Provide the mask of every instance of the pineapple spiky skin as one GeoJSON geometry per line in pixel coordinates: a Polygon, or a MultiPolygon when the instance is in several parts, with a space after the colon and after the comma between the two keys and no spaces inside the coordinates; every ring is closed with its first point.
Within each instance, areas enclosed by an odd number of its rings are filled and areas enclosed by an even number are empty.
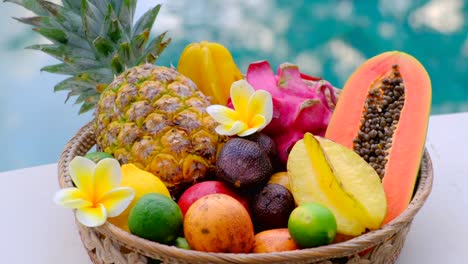
{"type": "Polygon", "coordinates": [[[209,175],[214,169],[218,149],[226,138],[215,133],[216,122],[207,114],[205,109],[210,103],[210,99],[201,93],[192,81],[172,68],[146,64],[141,66],[134,67],[117,76],[114,80],[103,92],[95,112],[97,141],[98,146],[104,151],[113,155],[122,163],[134,163],[140,168],[151,172],[160,178],[173,193],[177,193],[181,187],[195,182],[209,175]]]}

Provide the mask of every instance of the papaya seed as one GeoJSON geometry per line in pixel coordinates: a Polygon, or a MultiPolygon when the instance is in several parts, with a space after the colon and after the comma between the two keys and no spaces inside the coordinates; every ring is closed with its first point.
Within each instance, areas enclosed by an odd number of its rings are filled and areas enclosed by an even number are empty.
{"type": "Polygon", "coordinates": [[[400,113],[404,104],[404,88],[403,79],[398,69],[398,65],[393,65],[391,73],[380,81],[381,83],[368,90],[368,96],[366,100],[363,114],[361,120],[361,127],[355,140],[353,140],[355,152],[360,155],[377,170],[379,175],[384,175],[385,163],[382,163],[388,153],[384,152],[391,148],[392,136],[400,117],[400,113]],[[370,142],[370,145],[365,144],[370,142]]]}

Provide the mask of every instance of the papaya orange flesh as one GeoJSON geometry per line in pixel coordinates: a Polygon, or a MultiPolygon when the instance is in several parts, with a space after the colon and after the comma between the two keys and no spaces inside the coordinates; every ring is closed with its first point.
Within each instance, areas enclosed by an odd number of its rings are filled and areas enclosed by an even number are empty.
{"type": "Polygon", "coordinates": [[[431,101],[431,81],[425,69],[417,59],[405,53],[397,51],[383,53],[368,60],[353,73],[344,86],[328,127],[325,137],[352,149],[367,161],[377,172],[381,177],[387,200],[387,213],[384,223],[389,222],[400,214],[407,208],[412,196],[423,152],[426,137],[431,101]]]}

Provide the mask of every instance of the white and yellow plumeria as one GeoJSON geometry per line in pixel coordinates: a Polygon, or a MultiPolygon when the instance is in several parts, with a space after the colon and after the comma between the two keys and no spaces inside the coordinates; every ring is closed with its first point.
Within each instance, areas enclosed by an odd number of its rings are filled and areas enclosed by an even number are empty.
{"type": "Polygon", "coordinates": [[[76,216],[79,222],[86,226],[93,227],[103,225],[106,221],[107,217],[115,217],[122,213],[129,205],[134,198],[135,193],[132,188],[120,186],[122,175],[120,165],[117,160],[108,158],[100,160],[97,164],[90,160],[82,157],[77,156],[71,161],[69,167],[69,173],[76,187],[60,189],[55,195],[54,201],[58,204],[68,208],[76,209],[76,216]]]}
{"type": "Polygon", "coordinates": [[[272,97],[269,92],[262,90],[255,91],[253,87],[245,80],[240,80],[235,82],[231,85],[230,92],[231,99],[234,109],[221,105],[212,105],[207,108],[207,113],[221,125],[216,127],[216,132],[221,135],[231,136],[236,135],[242,137],[250,135],[263,129],[271,122],[273,114],[273,108],[272,97]]]}

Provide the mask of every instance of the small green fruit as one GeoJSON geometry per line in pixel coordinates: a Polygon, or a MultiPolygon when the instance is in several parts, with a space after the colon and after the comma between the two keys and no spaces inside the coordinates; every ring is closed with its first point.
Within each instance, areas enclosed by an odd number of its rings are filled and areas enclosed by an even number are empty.
{"type": "Polygon", "coordinates": [[[101,160],[105,158],[114,158],[113,156],[107,153],[103,152],[95,151],[97,152],[91,152],[86,154],[84,157],[91,160],[96,163],[97,163],[101,160]]]}
{"type": "Polygon", "coordinates": [[[173,244],[180,235],[182,231],[183,218],[181,210],[173,200],[165,195],[156,193],[151,193],[144,195],[139,199],[131,210],[129,215],[128,224],[131,233],[140,237],[156,242],[170,245],[173,244]]]}
{"type": "Polygon", "coordinates": [[[179,248],[189,250],[191,249],[187,241],[184,237],[178,237],[175,242],[175,246],[179,248]]]}
{"type": "Polygon", "coordinates": [[[337,225],[335,217],[331,211],[326,207],[316,203],[306,203],[295,208],[290,215],[288,222],[288,229],[291,236],[297,244],[304,248],[320,246],[330,244],[335,238],[337,231],[337,225]]]}

